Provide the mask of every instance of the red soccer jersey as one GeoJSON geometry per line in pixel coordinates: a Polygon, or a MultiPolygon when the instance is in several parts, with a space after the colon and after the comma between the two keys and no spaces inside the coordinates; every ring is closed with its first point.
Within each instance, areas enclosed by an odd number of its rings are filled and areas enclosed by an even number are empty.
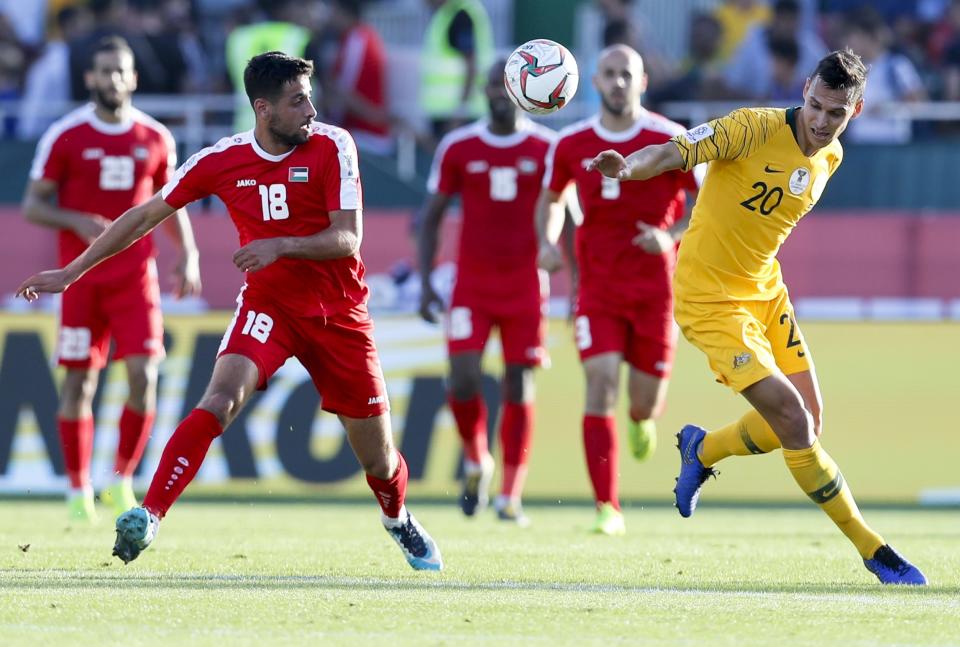
{"type": "MultiPolygon", "coordinates": [[[[343,36],[334,66],[334,72],[339,87],[344,90],[357,93],[372,104],[380,108],[386,108],[386,57],[383,43],[378,33],[370,25],[358,24],[343,36]]],[[[372,123],[349,112],[344,118],[343,125],[349,130],[360,130],[382,136],[389,135],[389,128],[385,125],[372,123]]]]}
{"type": "MultiPolygon", "coordinates": [[[[50,126],[38,144],[30,175],[32,180],[47,179],[56,183],[58,188],[58,204],[61,208],[95,214],[114,220],[130,208],[147,200],[167,181],[176,163],[176,152],[172,137],[165,127],[139,110],[133,109],[130,120],[115,124],[104,122],[96,116],[92,103],[71,112],[50,126]]],[[[152,239],[147,235],[129,248],[100,264],[85,275],[86,280],[108,280],[146,269],[145,261],[156,253],[152,239]]],[[[60,262],[62,266],[72,261],[86,249],[87,243],[70,231],[60,230],[58,235],[60,262]]]]}
{"type": "MultiPolygon", "coordinates": [[[[362,194],[354,142],[348,132],[338,127],[314,122],[308,141],[283,155],[270,155],[258,145],[251,130],[227,137],[195,154],[184,163],[161,191],[161,196],[171,207],[178,208],[209,195],[216,195],[225,203],[238,232],[241,246],[254,240],[278,237],[305,237],[321,232],[330,225],[330,212],[340,210],[358,210],[362,208],[362,194]]],[[[326,260],[281,258],[261,270],[246,274],[247,295],[268,298],[278,303],[281,308],[296,316],[330,316],[365,302],[368,291],[363,279],[364,267],[358,255],[326,260]]]]}
{"type": "Polygon", "coordinates": [[[534,294],[538,294],[537,263],[537,238],[535,228],[535,207],[543,182],[546,154],[555,137],[553,132],[524,119],[516,133],[506,136],[494,135],[482,121],[452,131],[440,142],[427,185],[431,193],[462,194],[462,223],[459,242],[457,288],[466,286],[487,293],[511,294],[518,292],[519,285],[533,282],[534,294]]]}
{"type": "Polygon", "coordinates": [[[630,242],[638,234],[637,221],[666,229],[683,216],[686,197],[683,189],[694,190],[698,187],[692,172],[672,171],[646,181],[621,182],[603,176],[597,171],[586,171],[587,164],[602,150],[613,149],[625,156],[643,147],[667,142],[671,137],[685,131],[683,127],[655,113],[643,111],[635,125],[627,131],[613,133],[602,126],[597,118],[583,121],[562,130],[554,148],[550,151],[544,185],[554,192],[562,192],[571,180],[576,183],[584,219],[576,234],[576,251],[580,269],[580,302],[598,302],[615,307],[654,296],[667,296],[670,289],[670,274],[675,263],[675,251],[663,255],[650,254],[630,242]]]}

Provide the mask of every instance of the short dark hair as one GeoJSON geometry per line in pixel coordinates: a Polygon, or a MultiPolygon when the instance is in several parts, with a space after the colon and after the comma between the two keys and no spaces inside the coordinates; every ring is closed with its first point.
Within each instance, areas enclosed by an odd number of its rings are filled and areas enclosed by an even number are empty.
{"type": "Polygon", "coordinates": [[[249,100],[252,105],[257,98],[263,98],[273,102],[283,93],[283,86],[288,83],[293,82],[303,76],[309,76],[313,74],[314,67],[312,62],[296,57],[289,56],[279,51],[272,51],[255,56],[249,60],[244,72],[244,88],[249,100]]]}
{"type": "Polygon", "coordinates": [[[819,77],[829,89],[850,91],[855,103],[862,98],[866,81],[867,70],[860,57],[849,48],[831,52],[819,61],[810,79],[819,77]]]}
{"type": "Polygon", "coordinates": [[[134,56],[133,51],[128,42],[123,37],[116,35],[105,36],[97,41],[91,49],[88,64],[88,69],[93,70],[95,59],[98,54],[105,52],[125,52],[130,55],[133,60],[134,56]]]}

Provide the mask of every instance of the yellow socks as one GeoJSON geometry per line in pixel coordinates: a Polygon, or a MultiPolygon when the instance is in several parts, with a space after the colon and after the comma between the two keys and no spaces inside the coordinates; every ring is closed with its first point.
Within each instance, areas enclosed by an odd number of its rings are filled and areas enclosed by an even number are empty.
{"type": "Polygon", "coordinates": [[[780,442],[770,426],[756,410],[752,409],[738,420],[706,435],[701,445],[700,458],[704,466],[709,467],[721,460],[733,455],[742,456],[767,453],[781,446],[780,442]]]}
{"type": "Polygon", "coordinates": [[[810,448],[795,450],[783,449],[782,453],[786,464],[800,488],[823,510],[856,547],[863,559],[871,559],[878,548],[885,544],[884,539],[867,526],[837,465],[821,447],[817,439],[810,448]]]}

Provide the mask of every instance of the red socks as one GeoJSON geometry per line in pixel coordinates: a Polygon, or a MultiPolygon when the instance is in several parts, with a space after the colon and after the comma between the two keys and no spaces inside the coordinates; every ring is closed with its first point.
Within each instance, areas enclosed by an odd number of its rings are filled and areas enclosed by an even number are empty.
{"type": "Polygon", "coordinates": [[[131,477],[142,457],[155,417],[155,411],[139,413],[125,406],[121,415],[119,423],[119,439],[114,470],[120,477],[131,477]]]}
{"type": "Polygon", "coordinates": [[[58,427],[64,459],[65,468],[71,487],[76,490],[90,484],[90,467],[92,456],[94,429],[94,421],[92,417],[86,417],[75,420],[70,420],[58,417],[58,427]]]}
{"type": "Polygon", "coordinates": [[[403,507],[408,479],[408,468],[404,458],[401,453],[397,450],[398,464],[396,472],[389,480],[380,479],[369,474],[365,475],[367,482],[377,499],[385,516],[394,519],[398,518],[403,507]]]}
{"type": "Polygon", "coordinates": [[[526,476],[533,429],[534,416],[532,403],[520,403],[504,402],[500,427],[500,437],[503,465],[503,478],[501,495],[511,498],[519,498],[522,492],[526,476]]]}
{"type": "Polygon", "coordinates": [[[620,510],[618,495],[618,441],[614,416],[585,415],[583,419],[583,438],[587,465],[598,505],[609,502],[615,509],[620,510]]]}
{"type": "Polygon", "coordinates": [[[143,506],[158,516],[162,518],[197,473],[214,438],[222,434],[222,428],[216,416],[203,409],[195,408],[179,425],[163,450],[159,465],[143,502],[143,506]]]}
{"type": "Polygon", "coordinates": [[[486,405],[482,398],[478,396],[472,399],[464,401],[458,401],[450,397],[448,403],[456,421],[458,431],[461,437],[466,460],[479,464],[482,456],[488,454],[487,433],[487,412],[486,405]]]}

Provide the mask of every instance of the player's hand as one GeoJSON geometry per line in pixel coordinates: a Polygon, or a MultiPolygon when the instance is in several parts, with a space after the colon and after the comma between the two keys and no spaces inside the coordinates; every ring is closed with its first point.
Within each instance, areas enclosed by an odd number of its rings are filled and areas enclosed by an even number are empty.
{"type": "Polygon", "coordinates": [[[428,323],[435,324],[439,321],[438,313],[442,312],[444,305],[442,300],[430,284],[426,284],[422,287],[419,311],[421,318],[428,323]]]}
{"type": "Polygon", "coordinates": [[[625,180],[629,179],[629,168],[626,160],[619,152],[612,150],[605,150],[596,156],[589,164],[587,168],[588,171],[598,170],[602,174],[607,177],[621,180],[625,180]]]}
{"type": "Polygon", "coordinates": [[[632,239],[632,244],[636,245],[648,253],[658,255],[664,254],[675,247],[676,243],[671,235],[666,231],[657,227],[652,226],[639,220],[636,224],[640,233],[632,239]]]}
{"type": "Polygon", "coordinates": [[[252,241],[235,252],[233,256],[233,262],[241,271],[250,272],[261,270],[276,261],[280,255],[280,247],[281,243],[279,238],[269,238],[252,241]]]}
{"type": "Polygon", "coordinates": [[[173,277],[174,281],[173,292],[175,298],[179,299],[192,296],[196,296],[200,294],[202,287],[200,276],[199,259],[199,255],[195,252],[182,254],[173,270],[173,277]]]}
{"type": "Polygon", "coordinates": [[[29,302],[32,302],[38,299],[40,293],[61,293],[73,282],[66,270],[62,269],[41,272],[32,276],[26,280],[17,288],[16,294],[17,298],[21,296],[29,302]]]}
{"type": "Polygon", "coordinates": [[[73,226],[73,232],[87,244],[91,243],[110,225],[111,221],[103,216],[96,214],[87,214],[76,221],[73,226]]]}
{"type": "Polygon", "coordinates": [[[539,267],[551,273],[556,271],[563,266],[563,256],[561,250],[556,244],[542,243],[539,248],[537,261],[539,267]]]}

